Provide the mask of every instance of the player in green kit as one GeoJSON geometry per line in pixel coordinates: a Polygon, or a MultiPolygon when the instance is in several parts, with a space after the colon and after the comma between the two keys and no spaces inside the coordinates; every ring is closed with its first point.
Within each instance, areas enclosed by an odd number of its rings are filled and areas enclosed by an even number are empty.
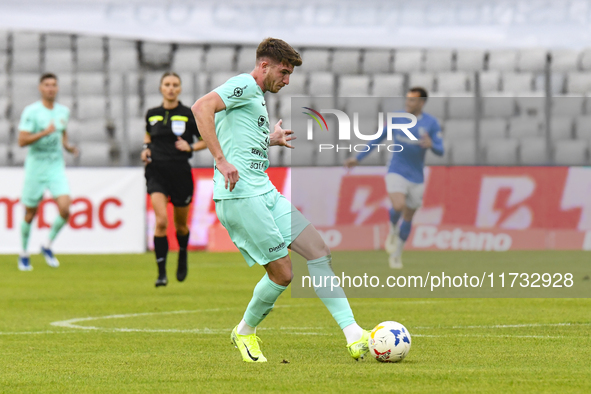
{"type": "Polygon", "coordinates": [[[77,155],[77,148],[69,144],[66,132],[66,128],[69,117],[69,109],[55,101],[58,90],[57,79],[56,75],[49,73],[41,75],[39,87],[41,99],[25,108],[20,118],[18,143],[20,147],[29,146],[25,164],[25,175],[24,186],[21,201],[26,209],[24,220],[21,224],[22,250],[18,260],[18,268],[22,271],[32,271],[28,250],[28,244],[31,228],[31,224],[37,212],[37,208],[43,197],[45,190],[49,190],[58,205],[59,214],[51,228],[47,242],[40,247],[48,265],[52,267],[58,267],[59,263],[51,249],[52,242],[68,220],[70,203],[69,188],[65,172],[65,165],[61,146],[71,153],[77,155]]]}
{"type": "MultiPolygon", "coordinates": [[[[275,125],[273,134],[269,129],[269,120],[263,93],[268,92],[276,93],[287,84],[294,67],[303,64],[300,55],[289,45],[280,39],[266,38],[258,47],[256,54],[256,65],[252,73],[238,75],[198,100],[192,107],[200,132],[215,160],[214,183],[214,198],[217,216],[250,266],[258,264],[265,268],[266,273],[256,286],[242,320],[232,331],[231,339],[246,362],[267,362],[260,349],[256,328],[272,309],[276,300],[291,282],[293,274],[288,248],[305,257],[312,277],[333,275],[330,251],[318,232],[288,200],[277,191],[265,172],[269,165],[268,146],[275,145],[291,148],[292,132],[281,128],[281,120],[275,125]]],[[[341,287],[330,292],[317,287],[316,292],[345,334],[349,353],[356,360],[363,357],[368,351],[369,332],[362,329],[356,322],[348,302],[341,287]]]]}

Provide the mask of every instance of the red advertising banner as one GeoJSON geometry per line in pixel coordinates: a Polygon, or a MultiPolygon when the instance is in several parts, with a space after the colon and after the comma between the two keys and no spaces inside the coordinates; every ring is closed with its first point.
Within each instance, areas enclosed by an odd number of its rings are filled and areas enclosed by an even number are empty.
{"type": "MultiPolygon", "coordinates": [[[[425,171],[425,191],[423,205],[416,213],[413,222],[413,230],[405,248],[419,250],[471,250],[566,249],[591,250],[591,168],[579,167],[427,167],[425,171]]],[[[321,232],[329,246],[335,250],[362,250],[381,249],[388,230],[388,211],[390,204],[384,181],[385,167],[362,167],[351,170],[334,167],[330,168],[270,168],[268,172],[272,181],[283,194],[292,195],[294,204],[321,232]],[[291,193],[292,182],[297,192],[291,193]]],[[[236,250],[224,229],[217,220],[212,199],[212,169],[195,169],[194,173],[196,187],[191,215],[191,249],[236,250]]],[[[169,226],[170,246],[177,245],[173,229],[169,226]]],[[[148,224],[153,223],[148,214],[148,224]]]]}

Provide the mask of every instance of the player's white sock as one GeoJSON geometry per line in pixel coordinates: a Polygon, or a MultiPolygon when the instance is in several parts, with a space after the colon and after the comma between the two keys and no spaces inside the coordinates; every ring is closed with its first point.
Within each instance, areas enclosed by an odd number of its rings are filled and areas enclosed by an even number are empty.
{"type": "Polygon", "coordinates": [[[239,323],[239,324],[237,328],[237,333],[240,335],[248,335],[255,334],[256,332],[256,326],[255,328],[251,327],[246,323],[244,319],[239,323]]]}
{"type": "Polygon", "coordinates": [[[404,248],[405,242],[399,237],[397,237],[396,243],[397,241],[396,248],[394,254],[397,257],[401,257],[404,248]]]}
{"type": "Polygon", "coordinates": [[[350,344],[359,340],[363,335],[363,330],[357,323],[353,323],[344,328],[343,327],[343,332],[346,338],[347,343],[350,344]]]}

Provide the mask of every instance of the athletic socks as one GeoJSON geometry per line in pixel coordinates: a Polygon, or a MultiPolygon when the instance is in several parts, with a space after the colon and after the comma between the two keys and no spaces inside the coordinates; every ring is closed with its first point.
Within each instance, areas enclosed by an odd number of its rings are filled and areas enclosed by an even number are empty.
{"type": "MultiPolygon", "coordinates": [[[[243,319],[246,324],[252,328],[256,328],[272,309],[275,302],[282,293],[287,287],[276,284],[269,278],[268,274],[265,274],[255,287],[252,298],[245,312],[243,319]]],[[[238,333],[242,335],[241,331],[239,329],[238,333]]]]}
{"type": "Polygon", "coordinates": [[[177,276],[177,280],[181,282],[184,281],[187,275],[187,250],[189,237],[189,233],[184,235],[180,235],[177,231],[176,236],[179,246],[178,259],[177,276]]]}
{"type": "Polygon", "coordinates": [[[67,222],[67,219],[65,219],[60,215],[58,215],[52,225],[49,233],[49,237],[46,246],[48,247],[46,248],[51,248],[51,244],[55,239],[57,235],[67,222]]]}
{"type": "Polygon", "coordinates": [[[166,259],[168,251],[168,241],[167,236],[160,237],[154,236],[154,244],[156,259],[158,267],[159,274],[159,278],[166,277],[166,259]]]}
{"type": "Polygon", "coordinates": [[[408,238],[410,234],[412,226],[412,222],[411,221],[407,221],[403,219],[402,223],[401,223],[399,232],[399,236],[402,241],[406,241],[408,238]]]}
{"type": "Polygon", "coordinates": [[[393,226],[396,226],[400,218],[401,214],[401,212],[399,211],[397,211],[392,208],[391,207],[389,211],[390,221],[393,226]]]}
{"type": "MultiPolygon", "coordinates": [[[[335,287],[331,290],[330,286],[325,287],[315,287],[315,292],[327,308],[342,330],[349,326],[356,323],[350,306],[343,290],[341,287],[335,287]]],[[[311,278],[314,284],[314,277],[316,283],[322,283],[321,279],[326,276],[335,276],[331,266],[331,256],[327,255],[318,259],[307,261],[308,268],[311,278]]]]}
{"type": "Polygon", "coordinates": [[[347,344],[350,344],[359,340],[360,340],[363,335],[363,330],[357,323],[353,323],[344,328],[343,327],[343,332],[346,338],[347,344]]]}
{"type": "Polygon", "coordinates": [[[237,328],[237,333],[240,335],[248,335],[255,334],[256,332],[256,328],[254,327],[249,326],[244,319],[239,323],[239,324],[237,328]]]}
{"type": "Polygon", "coordinates": [[[21,255],[23,256],[27,256],[28,254],[28,244],[30,233],[31,227],[31,223],[27,223],[27,222],[23,220],[21,224],[21,235],[22,247],[22,251],[21,255]]]}

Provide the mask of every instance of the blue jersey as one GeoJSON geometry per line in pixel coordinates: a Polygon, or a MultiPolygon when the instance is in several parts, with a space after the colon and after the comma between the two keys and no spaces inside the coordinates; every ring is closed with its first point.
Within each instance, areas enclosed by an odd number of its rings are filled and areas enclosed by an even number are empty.
{"type": "MultiPolygon", "coordinates": [[[[413,127],[408,129],[418,140],[411,140],[401,129],[393,129],[393,139],[392,143],[402,145],[402,151],[393,153],[388,169],[388,173],[396,173],[413,183],[424,183],[423,169],[426,150],[419,145],[422,135],[428,134],[432,140],[432,145],[431,149],[436,155],[443,156],[444,150],[441,129],[435,117],[423,112],[422,114],[417,117],[417,124],[413,127]]],[[[369,143],[371,149],[366,152],[362,152],[357,155],[357,160],[361,161],[365,157],[376,147],[371,144],[377,144],[387,136],[387,129],[385,126],[380,136],[376,139],[369,143]]],[[[399,124],[410,123],[410,119],[394,117],[393,124],[399,124]]]]}

